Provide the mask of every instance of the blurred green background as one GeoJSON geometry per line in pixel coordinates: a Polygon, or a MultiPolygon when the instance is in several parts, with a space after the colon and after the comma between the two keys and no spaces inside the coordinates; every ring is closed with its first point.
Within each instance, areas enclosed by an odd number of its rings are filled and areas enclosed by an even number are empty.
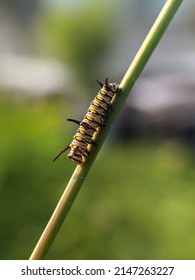
{"type": "MultiPolygon", "coordinates": [[[[51,215],[74,169],[74,165],[64,156],[53,164],[52,159],[64,146],[69,144],[76,129],[75,125],[64,121],[68,118],[81,119],[98,89],[94,79],[98,78],[103,80],[108,76],[111,81],[120,81],[138,48],[165,1],[133,1],[81,1],[47,1],[1,1],[0,24],[1,33],[0,40],[0,137],[1,141],[0,150],[0,259],[28,259],[51,215]]],[[[135,99],[140,90],[147,94],[146,84],[139,82],[127,103],[125,110],[100,153],[69,214],[48,254],[46,259],[195,259],[195,190],[194,115],[188,113],[194,110],[194,104],[187,94],[190,87],[190,94],[194,92],[195,86],[189,76],[193,72],[194,46],[192,40],[195,21],[192,14],[193,1],[188,1],[180,10],[155,53],[141,78],[159,85],[153,90],[157,96],[163,90],[163,96],[170,90],[169,83],[159,82],[159,77],[174,77],[174,86],[181,82],[180,73],[184,80],[179,90],[187,97],[179,107],[170,101],[165,107],[150,107],[153,99],[141,97],[145,106],[149,102],[150,106],[144,108],[135,99]],[[188,100],[191,111],[185,108],[188,100]],[[190,52],[193,58],[188,57],[190,52]],[[163,88],[166,83],[167,89],[163,88]]],[[[176,100],[178,95],[178,87],[171,87],[171,92],[176,92],[176,100]]],[[[160,105],[164,104],[159,97],[160,105]]]]}

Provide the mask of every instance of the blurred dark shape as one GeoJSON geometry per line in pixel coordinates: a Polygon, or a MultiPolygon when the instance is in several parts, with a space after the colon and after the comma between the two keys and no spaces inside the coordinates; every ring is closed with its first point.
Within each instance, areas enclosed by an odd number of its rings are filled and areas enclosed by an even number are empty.
{"type": "Polygon", "coordinates": [[[137,137],[147,137],[155,139],[159,138],[163,139],[176,138],[181,140],[193,146],[195,145],[195,82],[193,74],[194,73],[186,75],[177,73],[178,74],[165,75],[155,78],[155,74],[153,73],[152,77],[142,78],[136,85],[131,96],[130,96],[115,128],[115,132],[118,137],[124,140],[128,140],[137,137]]]}
{"type": "Polygon", "coordinates": [[[33,33],[33,27],[35,24],[40,13],[42,4],[39,0],[32,0],[28,1],[20,0],[13,0],[15,1],[9,0],[3,0],[0,4],[0,51],[8,53],[9,52],[13,53],[28,54],[32,54],[35,50],[35,45],[36,39],[33,33]]]}
{"type": "Polygon", "coordinates": [[[27,0],[29,1],[21,0],[1,0],[1,3],[0,3],[2,7],[20,26],[24,28],[29,25],[33,23],[31,22],[34,21],[36,15],[40,8],[41,2],[38,0],[27,0]]]}

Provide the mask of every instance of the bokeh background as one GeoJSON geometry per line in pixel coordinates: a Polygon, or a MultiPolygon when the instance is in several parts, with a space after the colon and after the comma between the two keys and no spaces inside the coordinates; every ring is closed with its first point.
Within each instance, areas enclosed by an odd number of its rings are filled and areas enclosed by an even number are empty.
{"type": "MultiPolygon", "coordinates": [[[[53,164],[52,159],[64,146],[69,144],[76,129],[76,125],[66,122],[67,118],[81,119],[99,88],[94,79],[104,80],[107,76],[112,81],[120,81],[159,12],[165,1],[147,0],[123,0],[101,1],[57,0],[53,1],[35,0],[0,0],[0,191],[0,259],[28,259],[55,207],[74,169],[74,165],[64,156],[53,164]]],[[[195,57],[195,20],[194,15],[195,1],[187,0],[182,5],[135,86],[119,118],[95,163],[83,187],[47,256],[48,259],[195,259],[195,57]]]]}

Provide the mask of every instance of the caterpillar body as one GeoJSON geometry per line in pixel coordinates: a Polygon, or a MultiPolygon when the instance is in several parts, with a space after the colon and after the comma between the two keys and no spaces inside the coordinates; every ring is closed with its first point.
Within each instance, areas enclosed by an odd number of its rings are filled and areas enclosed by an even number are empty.
{"type": "Polygon", "coordinates": [[[71,119],[66,120],[71,121],[79,125],[79,127],[76,133],[73,137],[72,143],[67,146],[55,157],[53,161],[54,161],[62,154],[67,150],[71,149],[70,150],[68,157],[72,162],[78,165],[82,163],[89,155],[88,145],[91,144],[96,145],[95,140],[94,142],[93,137],[98,128],[106,125],[106,119],[109,115],[112,109],[112,104],[111,102],[115,94],[119,93],[119,84],[115,83],[109,83],[107,78],[104,83],[97,81],[101,87],[100,91],[98,93],[94,99],[91,103],[87,112],[84,118],[81,122],[77,120],[71,119]]]}

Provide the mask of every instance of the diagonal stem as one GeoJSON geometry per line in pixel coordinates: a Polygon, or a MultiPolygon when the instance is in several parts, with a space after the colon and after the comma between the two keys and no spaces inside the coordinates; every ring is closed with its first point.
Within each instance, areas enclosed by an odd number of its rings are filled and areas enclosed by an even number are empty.
{"type": "Polygon", "coordinates": [[[77,166],[55,210],[30,257],[31,260],[39,259],[43,259],[48,251],[56,236],[72,205],[93,163],[113,124],[116,120],[135,82],[141,73],[154,50],[182,2],[182,0],[167,0],[164,6],[155,22],[143,43],[134,59],[121,82],[120,87],[123,93],[115,95],[113,102],[115,105],[115,109],[110,115],[105,128],[98,129],[98,131],[95,135],[95,140],[98,145],[90,147],[90,156],[85,163],[77,166]]]}

